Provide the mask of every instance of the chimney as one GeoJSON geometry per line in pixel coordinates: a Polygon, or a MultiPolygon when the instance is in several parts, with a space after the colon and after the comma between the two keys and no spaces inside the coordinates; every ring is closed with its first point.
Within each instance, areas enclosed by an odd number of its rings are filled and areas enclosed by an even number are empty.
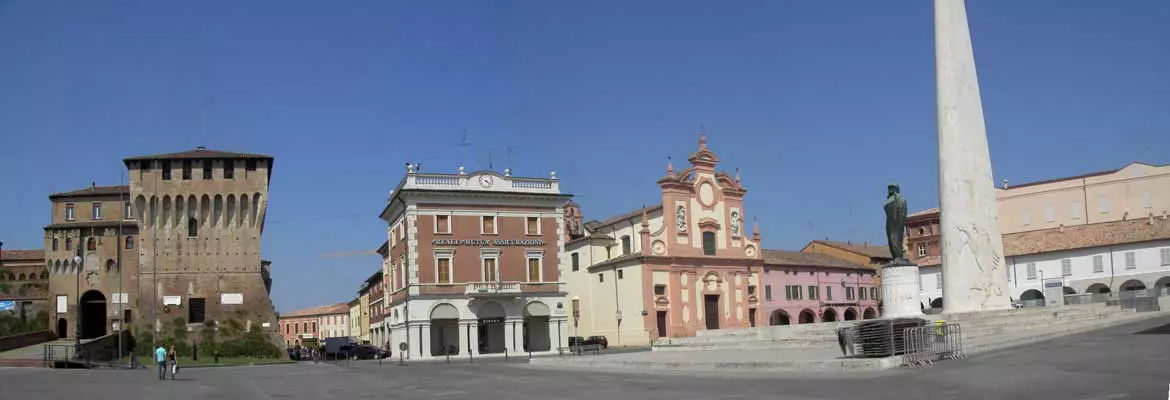
{"type": "Polygon", "coordinates": [[[91,189],[96,189],[96,183],[95,181],[91,181],[91,189]]]}
{"type": "Polygon", "coordinates": [[[1149,225],[1153,225],[1154,223],[1154,214],[1151,212],[1148,217],[1148,223],[1149,225]]]}
{"type": "Polygon", "coordinates": [[[207,149],[203,146],[198,146],[196,149],[196,151],[203,151],[207,149]]]}
{"type": "Polygon", "coordinates": [[[1062,233],[1064,232],[1064,225],[1062,224],[1061,223],[1058,227],[1058,231],[1062,233]]]}
{"type": "Polygon", "coordinates": [[[1162,212],[1161,219],[1163,220],[1167,220],[1167,210],[1164,209],[1162,212]]]}
{"type": "Polygon", "coordinates": [[[1003,179],[1002,182],[1002,188],[1006,190],[1007,189],[1009,188],[1009,184],[1007,179],[1003,179]]]}

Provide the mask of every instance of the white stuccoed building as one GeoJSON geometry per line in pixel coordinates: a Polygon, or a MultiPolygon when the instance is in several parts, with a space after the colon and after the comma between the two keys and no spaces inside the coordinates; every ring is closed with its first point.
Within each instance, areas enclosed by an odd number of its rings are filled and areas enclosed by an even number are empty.
{"type": "Polygon", "coordinates": [[[1060,280],[1062,295],[1170,288],[1170,220],[1164,217],[1149,216],[1144,218],[1025,232],[1004,235],[1010,293],[1013,298],[1022,301],[1035,301],[1045,299],[1044,281],[1060,280]]]}

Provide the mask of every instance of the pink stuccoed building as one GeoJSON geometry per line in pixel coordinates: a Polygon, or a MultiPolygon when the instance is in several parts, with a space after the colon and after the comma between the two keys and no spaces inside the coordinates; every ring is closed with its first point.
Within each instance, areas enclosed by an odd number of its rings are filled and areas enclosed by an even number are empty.
{"type": "Polygon", "coordinates": [[[877,318],[880,314],[878,285],[875,268],[855,264],[823,254],[776,250],[764,250],[765,267],[761,280],[763,290],[762,305],[769,325],[801,324],[877,318]]]}

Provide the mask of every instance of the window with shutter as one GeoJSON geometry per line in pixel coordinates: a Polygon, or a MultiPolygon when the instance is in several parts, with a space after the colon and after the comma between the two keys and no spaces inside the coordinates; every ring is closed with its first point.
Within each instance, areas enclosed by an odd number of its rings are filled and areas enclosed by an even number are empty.
{"type": "Polygon", "coordinates": [[[540,282],[541,280],[540,265],[541,263],[539,258],[528,258],[528,282],[540,282]]]}
{"type": "Polygon", "coordinates": [[[451,273],[450,266],[451,258],[439,258],[437,261],[437,277],[436,282],[443,284],[451,284],[451,273]]]}

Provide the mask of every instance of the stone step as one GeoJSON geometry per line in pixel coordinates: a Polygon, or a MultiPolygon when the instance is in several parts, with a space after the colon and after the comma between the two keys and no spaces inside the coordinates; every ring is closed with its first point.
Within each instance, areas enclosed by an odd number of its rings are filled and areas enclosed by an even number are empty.
{"type": "Polygon", "coordinates": [[[1166,310],[1157,312],[1129,313],[1115,316],[1111,318],[1099,320],[1082,321],[1077,323],[1053,326],[1016,332],[1007,332],[996,335],[986,335],[970,339],[964,338],[964,352],[969,355],[998,350],[1040,342],[1060,337],[1142,320],[1170,315],[1166,310]]]}
{"type": "Polygon", "coordinates": [[[950,320],[953,322],[968,322],[968,320],[997,319],[1005,319],[1028,318],[1039,315],[1051,315],[1051,313],[1068,313],[1091,312],[1112,309],[1117,309],[1102,305],[1098,306],[1054,306],[1054,308],[1039,308],[1023,309],[1004,311],[989,311],[989,313],[959,313],[959,315],[947,315],[929,316],[931,320],[937,319],[950,320]]]}
{"type": "Polygon", "coordinates": [[[44,368],[45,364],[44,360],[38,359],[0,359],[0,367],[17,367],[40,368],[44,368]]]}
{"type": "MultiPolygon", "coordinates": [[[[535,359],[531,361],[533,368],[606,369],[709,371],[726,370],[744,370],[778,372],[833,372],[872,371],[896,368],[901,365],[902,356],[875,359],[839,358],[840,354],[834,349],[790,349],[786,350],[731,350],[723,352],[705,352],[697,354],[680,354],[668,352],[637,353],[582,357],[535,359]]],[[[1112,314],[1099,320],[1086,320],[1055,325],[1037,325],[1030,329],[1004,334],[991,334],[970,341],[964,340],[964,352],[969,355],[1040,342],[1060,337],[1153,318],[1170,316],[1170,311],[1136,313],[1132,312],[1112,314]]]]}
{"type": "MultiPolygon", "coordinates": [[[[1096,321],[1109,319],[1134,313],[1134,310],[1127,310],[1102,308],[1081,310],[1073,312],[1049,313],[1030,313],[1030,318],[1016,318],[998,321],[994,320],[981,320],[962,323],[964,340],[975,340],[984,336],[1009,333],[1041,330],[1049,328],[1073,326],[1088,321],[1096,321]]],[[[734,340],[722,337],[684,338],[656,342],[651,349],[655,351],[700,351],[723,350],[766,350],[812,348],[830,348],[839,346],[835,331],[827,334],[808,334],[801,337],[773,338],[738,338],[734,340]]]]}

